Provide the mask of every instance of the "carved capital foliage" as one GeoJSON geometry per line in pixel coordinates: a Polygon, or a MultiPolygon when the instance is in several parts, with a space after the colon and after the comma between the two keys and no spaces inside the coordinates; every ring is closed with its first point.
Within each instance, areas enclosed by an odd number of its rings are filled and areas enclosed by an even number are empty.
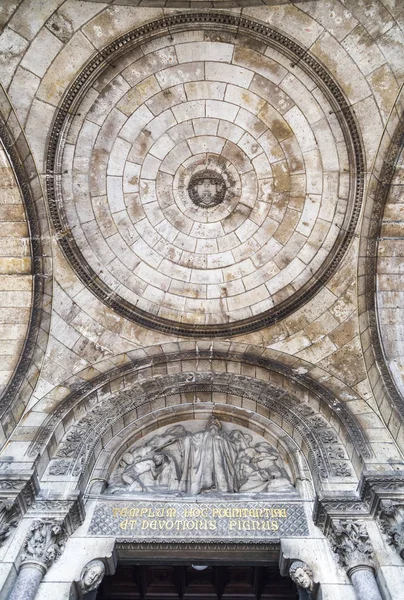
{"type": "Polygon", "coordinates": [[[380,502],[378,513],[378,521],[381,529],[387,539],[388,544],[395,548],[395,549],[402,559],[404,559],[404,499],[400,501],[396,501],[385,499],[380,502]]]}
{"type": "Polygon", "coordinates": [[[22,562],[38,562],[48,568],[59,558],[63,551],[67,540],[67,532],[62,522],[55,520],[35,520],[32,524],[25,540],[22,555],[22,562]]]}
{"type": "Polygon", "coordinates": [[[365,523],[360,521],[346,520],[333,522],[328,532],[329,541],[334,552],[337,555],[339,563],[348,570],[358,565],[367,565],[373,567],[373,562],[374,552],[365,523]]]}

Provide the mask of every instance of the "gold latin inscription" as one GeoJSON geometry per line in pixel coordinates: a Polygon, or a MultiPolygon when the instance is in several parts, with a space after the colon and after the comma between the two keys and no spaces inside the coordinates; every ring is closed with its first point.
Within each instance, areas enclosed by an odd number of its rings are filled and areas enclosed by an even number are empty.
{"type": "Polygon", "coordinates": [[[183,510],[183,517],[179,518],[178,511],[171,507],[143,507],[135,508],[124,506],[115,506],[111,508],[113,517],[119,519],[119,528],[124,531],[137,529],[141,531],[175,531],[179,532],[196,531],[212,532],[218,530],[218,520],[226,522],[229,531],[279,531],[279,519],[286,519],[288,515],[286,508],[269,507],[263,508],[255,508],[216,506],[185,506],[183,510]]]}

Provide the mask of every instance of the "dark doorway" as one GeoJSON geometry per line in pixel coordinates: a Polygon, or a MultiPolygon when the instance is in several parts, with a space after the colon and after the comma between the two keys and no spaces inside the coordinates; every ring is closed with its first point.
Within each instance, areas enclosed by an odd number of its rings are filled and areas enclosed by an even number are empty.
{"type": "Polygon", "coordinates": [[[197,570],[189,565],[119,565],[114,576],[105,577],[99,589],[97,600],[281,600],[296,600],[298,596],[296,586],[289,578],[280,576],[278,566],[209,566],[203,570],[197,570]]]}

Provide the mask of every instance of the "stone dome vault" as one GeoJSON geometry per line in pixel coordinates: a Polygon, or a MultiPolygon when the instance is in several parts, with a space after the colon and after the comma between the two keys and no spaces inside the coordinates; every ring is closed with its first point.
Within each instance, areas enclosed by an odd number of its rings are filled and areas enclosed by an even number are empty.
{"type": "Polygon", "coordinates": [[[47,188],[50,210],[62,249],[81,279],[101,300],[123,316],[150,328],[173,334],[198,337],[232,335],[251,332],[286,317],[315,295],[334,273],[351,240],[359,214],[363,188],[363,160],[360,140],[353,113],[340,89],[325,68],[296,42],[263,24],[225,13],[186,14],[174,14],[147,24],[123,36],[94,56],[69,88],[56,114],[47,153],[47,188]]]}

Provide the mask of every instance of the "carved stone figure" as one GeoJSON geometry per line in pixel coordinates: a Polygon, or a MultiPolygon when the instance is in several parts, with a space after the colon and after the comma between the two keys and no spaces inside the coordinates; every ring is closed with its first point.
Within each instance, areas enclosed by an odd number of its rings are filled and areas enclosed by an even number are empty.
{"type": "Polygon", "coordinates": [[[298,587],[306,590],[310,593],[314,590],[313,572],[307,563],[300,561],[294,561],[291,565],[289,570],[289,574],[291,579],[298,587]]]}
{"type": "Polygon", "coordinates": [[[329,537],[333,550],[337,554],[340,564],[348,569],[358,565],[368,565],[373,567],[373,558],[374,554],[372,545],[365,524],[357,521],[339,521],[333,525],[329,533],[329,537]]]}
{"type": "Polygon", "coordinates": [[[176,425],[156,435],[145,444],[125,453],[111,479],[108,493],[136,492],[174,492],[192,495],[211,493],[263,493],[279,489],[287,490],[293,487],[283,466],[278,452],[264,440],[254,444],[252,435],[237,429],[226,431],[218,418],[212,415],[208,420],[204,429],[200,431],[188,431],[181,425],[176,425]]]}
{"type": "Polygon", "coordinates": [[[83,594],[86,594],[98,588],[105,574],[105,567],[104,563],[100,560],[92,560],[84,567],[81,573],[80,578],[80,587],[83,594]]]}

